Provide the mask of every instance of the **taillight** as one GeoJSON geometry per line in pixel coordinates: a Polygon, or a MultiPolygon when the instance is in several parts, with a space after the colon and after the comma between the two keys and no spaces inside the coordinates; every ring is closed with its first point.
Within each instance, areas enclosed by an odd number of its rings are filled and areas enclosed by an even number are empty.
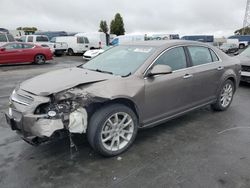
{"type": "Polygon", "coordinates": [[[100,45],[102,45],[100,40],[99,44],[99,48],[103,47],[100,45]]]}

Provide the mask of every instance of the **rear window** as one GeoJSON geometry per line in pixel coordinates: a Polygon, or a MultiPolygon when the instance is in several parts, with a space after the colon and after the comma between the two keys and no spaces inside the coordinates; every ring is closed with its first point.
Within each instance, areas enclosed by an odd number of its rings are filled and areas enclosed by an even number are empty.
{"type": "Polygon", "coordinates": [[[13,36],[9,34],[7,36],[9,42],[14,42],[15,40],[13,36]]]}
{"type": "Polygon", "coordinates": [[[48,37],[44,36],[37,36],[36,39],[37,42],[48,42],[48,40],[49,42],[48,37]]]}
{"type": "Polygon", "coordinates": [[[7,39],[5,34],[0,34],[0,42],[7,42],[7,39]]]}

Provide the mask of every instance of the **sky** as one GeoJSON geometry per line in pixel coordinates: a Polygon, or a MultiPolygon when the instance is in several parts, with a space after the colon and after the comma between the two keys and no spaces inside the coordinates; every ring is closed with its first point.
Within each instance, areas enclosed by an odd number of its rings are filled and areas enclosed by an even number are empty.
{"type": "Polygon", "coordinates": [[[100,20],[106,20],[109,25],[115,14],[119,12],[123,18],[126,34],[137,33],[137,34],[164,33],[175,33],[180,35],[211,34],[217,37],[228,36],[232,35],[234,31],[242,27],[245,12],[246,0],[158,0],[70,0],[1,0],[0,7],[0,27],[6,28],[12,30],[18,27],[31,26],[37,27],[40,30],[58,31],[61,30],[69,32],[98,32],[100,20]]]}

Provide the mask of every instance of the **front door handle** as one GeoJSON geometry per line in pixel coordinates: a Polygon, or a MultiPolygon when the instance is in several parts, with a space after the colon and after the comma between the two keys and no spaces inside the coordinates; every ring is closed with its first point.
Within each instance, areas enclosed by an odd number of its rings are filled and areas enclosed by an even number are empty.
{"type": "Polygon", "coordinates": [[[224,67],[222,66],[220,66],[216,69],[219,71],[224,69],[224,67]]]}
{"type": "Polygon", "coordinates": [[[182,77],[185,79],[189,79],[190,78],[194,76],[191,74],[186,74],[182,77]]]}

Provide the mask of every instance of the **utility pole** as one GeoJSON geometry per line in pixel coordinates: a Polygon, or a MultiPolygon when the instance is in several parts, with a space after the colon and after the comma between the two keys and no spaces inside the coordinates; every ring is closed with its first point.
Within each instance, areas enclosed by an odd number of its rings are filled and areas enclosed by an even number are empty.
{"type": "Polygon", "coordinates": [[[247,2],[245,14],[243,25],[243,34],[242,32],[243,36],[245,33],[245,29],[250,26],[250,0],[247,0],[247,2]]]}

